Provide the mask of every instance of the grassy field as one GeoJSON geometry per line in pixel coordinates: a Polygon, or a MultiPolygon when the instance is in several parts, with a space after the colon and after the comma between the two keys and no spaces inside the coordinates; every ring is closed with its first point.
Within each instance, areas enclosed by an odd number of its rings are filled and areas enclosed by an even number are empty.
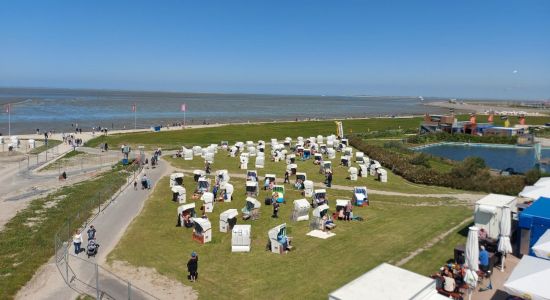
{"type": "MultiPolygon", "coordinates": [[[[164,149],[175,149],[180,146],[205,145],[226,140],[230,142],[243,141],[275,138],[282,139],[289,136],[294,138],[298,136],[308,137],[320,134],[325,136],[336,133],[336,127],[333,121],[302,121],[298,122],[278,122],[258,124],[233,125],[205,128],[158,132],[132,133],[100,136],[87,142],[88,146],[95,147],[102,143],[106,142],[112,147],[116,147],[125,143],[133,146],[142,145],[151,150],[160,147],[164,149]]],[[[343,127],[346,134],[351,133],[400,129],[407,130],[417,130],[422,120],[421,116],[412,118],[380,118],[343,120],[343,127]]],[[[542,125],[550,121],[550,117],[527,117],[527,123],[542,125]]],[[[480,115],[476,118],[479,123],[487,122],[487,116],[480,115]]],[[[495,116],[495,125],[502,126],[504,121],[495,116]]],[[[510,122],[512,126],[518,123],[517,117],[511,117],[510,122]]],[[[458,120],[467,120],[469,115],[457,115],[458,120]]]]}
{"type": "MultiPolygon", "coordinates": [[[[283,139],[288,136],[295,138],[299,136],[307,137],[321,135],[328,135],[336,133],[336,127],[334,121],[304,121],[302,122],[280,122],[257,124],[231,125],[216,127],[181,130],[171,131],[121,134],[105,136],[101,136],[89,141],[87,145],[94,148],[101,143],[107,142],[111,148],[125,143],[133,146],[142,145],[151,148],[175,149],[180,146],[207,145],[214,143],[219,144],[223,139],[232,142],[263,139],[267,141],[271,138],[283,139]]],[[[359,132],[365,132],[373,130],[404,129],[414,129],[418,127],[422,119],[417,117],[415,118],[382,118],[347,120],[343,120],[343,127],[346,133],[359,132]]]]}
{"type": "Polygon", "coordinates": [[[92,213],[91,209],[97,207],[101,200],[108,199],[125,181],[125,175],[121,173],[121,169],[117,168],[89,181],[65,187],[46,197],[33,200],[26,209],[21,211],[5,225],[4,229],[0,233],[0,299],[10,299],[14,297],[17,291],[31,279],[37,269],[52,257],[53,251],[54,234],[64,226],[69,219],[73,226],[71,230],[67,230],[66,234],[79,227],[92,213]],[[80,212],[79,216],[75,218],[76,212],[80,212]],[[102,197],[97,197],[99,192],[102,197]]]}
{"type": "Polygon", "coordinates": [[[468,232],[468,227],[474,224],[468,224],[443,239],[427,250],[421,253],[405,264],[402,267],[424,275],[429,276],[438,271],[440,267],[444,265],[449,259],[453,259],[454,253],[454,249],[456,246],[465,244],[468,232]]]}
{"type": "MultiPolygon", "coordinates": [[[[472,213],[465,206],[430,205],[444,200],[370,195],[371,206],[363,208],[354,208],[354,214],[367,220],[349,222],[337,221],[336,236],[326,240],[309,237],[305,235],[309,230],[309,222],[290,222],[292,200],[303,198],[290,185],[286,185],[287,205],[282,205],[279,219],[271,218],[271,206],[262,205],[260,219],[255,221],[238,220],[238,224],[252,224],[252,249],[250,253],[231,253],[231,233],[219,233],[219,213],[230,208],[241,209],[244,205],[244,180],[232,178],[230,182],[235,186],[234,201],[227,203],[217,203],[209,217],[212,222],[213,241],[202,246],[191,240],[191,230],[175,226],[177,204],[172,202],[167,176],[160,181],[141,213],[134,221],[116,248],[109,256],[109,261],[122,260],[137,266],[152,267],[162,274],[188,284],[186,277],[186,262],[191,252],[196,251],[199,255],[199,281],[191,285],[198,290],[200,299],[325,299],[328,293],[383,262],[395,262],[423,245],[432,238],[459,223],[472,213]],[[289,236],[293,237],[294,250],[286,255],[278,255],[265,251],[268,230],[275,226],[287,222],[289,236]]],[[[333,210],[335,198],[350,198],[352,192],[329,190],[328,197],[333,210]]],[[[191,176],[186,176],[184,182],[189,194],[195,185],[191,176]]],[[[261,190],[258,199],[263,199],[267,194],[261,190]]]]}
{"type": "Polygon", "coordinates": [[[75,150],[72,151],[68,152],[60,158],[58,159],[54,162],[41,169],[40,171],[46,171],[58,169],[59,167],[63,167],[67,162],[69,160],[74,157],[83,155],[86,153],[81,151],[75,150]]]}
{"type": "MultiPolygon", "coordinates": [[[[372,175],[365,178],[358,177],[358,181],[353,182],[345,178],[349,177],[348,168],[343,166],[339,166],[339,154],[337,158],[332,160],[333,170],[333,184],[337,185],[360,186],[365,185],[369,188],[378,190],[398,192],[420,194],[455,193],[460,191],[452,189],[441,187],[414,184],[405,180],[401,177],[388,172],[388,182],[384,183],[377,181],[372,175]]],[[[221,150],[216,154],[212,167],[216,169],[226,169],[231,173],[244,174],[244,171],[239,169],[240,165],[238,156],[234,158],[228,156],[228,152],[221,150]]],[[[303,161],[297,160],[297,172],[306,172],[308,179],[317,182],[323,182],[325,178],[324,175],[319,173],[319,166],[313,164],[313,159],[303,161]]],[[[277,162],[272,162],[267,158],[264,169],[256,169],[262,180],[265,173],[275,174],[279,182],[283,182],[286,165],[285,161],[277,162]]],[[[177,167],[188,170],[200,169],[204,169],[204,160],[197,156],[191,161],[186,161],[181,158],[166,157],[167,160],[177,167]]],[[[255,169],[255,158],[251,157],[249,161],[249,169],[255,169]]],[[[270,153],[269,145],[266,149],[266,153],[270,153]]],[[[357,167],[355,163],[352,164],[357,167]]]]}

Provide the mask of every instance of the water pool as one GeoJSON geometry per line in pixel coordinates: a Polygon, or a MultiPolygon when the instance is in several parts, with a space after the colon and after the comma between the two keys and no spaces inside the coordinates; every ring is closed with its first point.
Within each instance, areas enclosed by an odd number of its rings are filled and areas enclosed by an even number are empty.
{"type": "MultiPolygon", "coordinates": [[[[458,161],[461,161],[467,157],[474,156],[480,157],[484,159],[487,165],[491,168],[501,170],[511,168],[518,172],[525,172],[534,167],[536,161],[534,148],[530,147],[522,147],[510,145],[476,144],[458,143],[441,143],[413,148],[413,150],[430,154],[458,161]]],[[[541,154],[542,158],[550,157],[550,149],[543,148],[541,154]]]]}

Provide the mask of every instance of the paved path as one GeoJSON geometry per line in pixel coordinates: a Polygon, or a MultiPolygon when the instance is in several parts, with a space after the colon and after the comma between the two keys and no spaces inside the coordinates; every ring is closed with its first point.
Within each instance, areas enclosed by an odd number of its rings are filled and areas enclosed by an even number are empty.
{"type": "MultiPolygon", "coordinates": [[[[369,194],[374,194],[395,196],[408,197],[433,198],[451,198],[459,200],[465,202],[469,204],[473,204],[484,196],[483,194],[460,193],[438,194],[423,194],[405,193],[388,191],[376,190],[369,188],[368,191],[369,194]]],[[[352,192],[352,188],[348,186],[336,185],[333,184],[329,189],[332,189],[352,192]]],[[[247,175],[238,173],[229,173],[230,177],[245,179],[247,175]]],[[[318,182],[314,182],[314,186],[320,188],[326,188],[326,184],[318,182]]],[[[188,174],[192,174],[194,170],[183,170],[179,169],[184,173],[188,174]]]]}
{"type": "MultiPolygon", "coordinates": [[[[17,295],[16,299],[75,299],[77,295],[83,292],[95,294],[95,279],[92,265],[87,261],[96,262],[100,265],[104,263],[107,255],[116,245],[126,230],[131,221],[140,213],[145,201],[149,196],[152,190],[136,190],[130,185],[91,223],[97,228],[97,242],[101,245],[97,256],[87,259],[85,254],[81,253],[78,258],[70,256],[69,265],[77,278],[73,279],[69,288],[57,269],[53,257],[48,264],[39,270],[32,279],[17,295]]],[[[103,296],[115,299],[127,299],[127,286],[123,281],[115,279],[111,276],[100,276],[101,288],[108,292],[103,296]]],[[[157,168],[146,170],[148,176],[155,185],[162,176],[172,171],[167,162],[163,161],[157,168]]],[[[132,299],[148,299],[153,298],[137,291],[132,295],[132,299]]],[[[74,250],[71,246],[70,253],[74,254],[74,250]]],[[[99,274],[108,274],[103,271],[99,274]]],[[[86,245],[87,241],[82,244],[86,245]]]]}

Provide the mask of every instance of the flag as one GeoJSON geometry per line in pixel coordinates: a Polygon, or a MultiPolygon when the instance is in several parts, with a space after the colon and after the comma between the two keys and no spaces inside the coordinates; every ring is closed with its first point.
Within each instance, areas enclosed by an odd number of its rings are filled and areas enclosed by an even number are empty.
{"type": "Polygon", "coordinates": [[[132,106],[132,112],[136,112],[136,105],[135,102],[132,106]]]}
{"type": "Polygon", "coordinates": [[[182,112],[186,112],[186,104],[184,103],[182,104],[181,105],[181,110],[182,112]]]}
{"type": "Polygon", "coordinates": [[[10,113],[11,109],[11,104],[9,103],[5,105],[5,111],[6,113],[10,113]]]}

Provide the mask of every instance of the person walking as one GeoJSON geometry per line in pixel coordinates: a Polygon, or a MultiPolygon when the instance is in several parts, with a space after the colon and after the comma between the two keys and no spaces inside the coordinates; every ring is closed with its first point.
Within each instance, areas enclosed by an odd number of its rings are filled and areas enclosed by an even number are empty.
{"type": "Polygon", "coordinates": [[[198,255],[193,251],[189,260],[187,264],[189,275],[188,277],[191,282],[193,282],[197,280],[198,270],[198,255]]]}
{"type": "Polygon", "coordinates": [[[351,221],[351,217],[352,207],[351,201],[348,201],[348,202],[344,209],[344,220],[351,221]]]}
{"type": "Polygon", "coordinates": [[[273,213],[272,218],[278,218],[278,213],[280,206],[280,204],[278,203],[276,198],[273,198],[272,202],[274,203],[272,203],[273,209],[273,213]]]}
{"type": "Polygon", "coordinates": [[[138,185],[137,181],[138,180],[134,181],[134,190],[138,190],[137,185],[138,185]]]}
{"type": "Polygon", "coordinates": [[[94,226],[95,225],[91,225],[87,232],[88,238],[88,240],[92,240],[95,239],[96,234],[96,230],[94,226]]]}
{"type": "Polygon", "coordinates": [[[287,170],[284,175],[284,183],[290,183],[289,177],[289,173],[287,170]]]}
{"type": "Polygon", "coordinates": [[[327,187],[331,187],[332,179],[332,173],[333,172],[329,171],[327,173],[327,187]]]}
{"type": "Polygon", "coordinates": [[[82,238],[81,234],[77,229],[73,237],[74,250],[76,255],[78,255],[79,254],[81,250],[82,238]]]}

